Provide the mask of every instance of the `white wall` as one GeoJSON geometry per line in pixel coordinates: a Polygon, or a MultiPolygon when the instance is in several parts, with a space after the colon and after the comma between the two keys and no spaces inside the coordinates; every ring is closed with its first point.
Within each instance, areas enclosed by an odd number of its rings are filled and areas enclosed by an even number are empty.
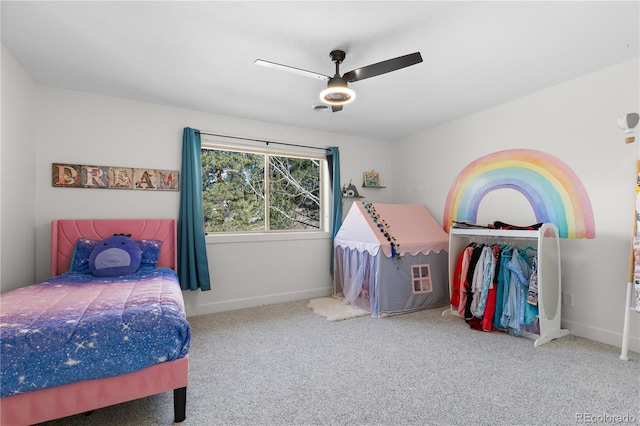
{"type": "MultiPolygon", "coordinates": [[[[560,159],[576,173],[585,187],[591,202],[595,219],[596,239],[561,240],[563,292],[573,293],[574,307],[562,307],[562,325],[574,334],[620,347],[633,221],[636,164],[640,142],[625,145],[623,132],[616,126],[616,119],[629,112],[639,112],[640,71],[637,59],[516,100],[414,135],[394,144],[394,171],[399,202],[419,202],[424,204],[438,220],[442,221],[446,197],[452,183],[462,169],[477,158],[500,150],[522,148],[544,151],[560,159]]],[[[486,196],[479,208],[478,223],[485,224],[498,220],[523,225],[536,223],[532,209],[523,196],[513,190],[501,189],[486,196]]],[[[640,314],[632,316],[631,348],[640,352],[640,314]]]]}
{"type": "MultiPolygon", "coordinates": [[[[71,188],[56,188],[51,186],[51,163],[61,163],[175,169],[180,169],[183,127],[190,127],[206,131],[282,141],[314,146],[340,146],[341,175],[361,185],[362,171],[374,168],[384,174],[391,171],[384,167],[391,151],[388,143],[182,109],[166,107],[47,87],[38,87],[36,181],[35,186],[38,202],[36,210],[37,278],[42,279],[48,275],[49,255],[50,221],[55,218],[85,218],[178,217],[179,192],[156,192],[71,188]]],[[[207,245],[212,284],[212,291],[184,292],[188,315],[194,315],[330,294],[331,278],[329,271],[330,241],[327,234],[307,239],[229,238],[207,245]]],[[[366,194],[371,201],[387,201],[392,188],[366,194]]]]}
{"type": "Polygon", "coordinates": [[[0,217],[0,292],[9,291],[32,283],[35,276],[35,177],[34,160],[36,156],[35,119],[35,107],[36,85],[7,49],[2,44],[1,59],[1,92],[0,201],[1,210],[0,217]]]}

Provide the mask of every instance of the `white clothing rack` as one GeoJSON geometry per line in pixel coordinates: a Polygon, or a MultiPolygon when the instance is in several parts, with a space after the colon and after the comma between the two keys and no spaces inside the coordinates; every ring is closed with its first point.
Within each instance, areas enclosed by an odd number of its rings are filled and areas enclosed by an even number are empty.
{"type": "MultiPolygon", "coordinates": [[[[451,295],[457,259],[467,245],[473,241],[490,239],[494,241],[507,241],[512,242],[519,241],[538,249],[538,317],[540,334],[523,333],[523,336],[534,339],[534,346],[538,347],[554,339],[569,335],[569,330],[560,328],[561,312],[561,270],[558,231],[556,225],[549,223],[545,223],[537,230],[513,230],[493,229],[461,228],[451,227],[449,234],[449,286],[451,295]]],[[[456,310],[449,308],[442,315],[458,315],[456,310]]]]}

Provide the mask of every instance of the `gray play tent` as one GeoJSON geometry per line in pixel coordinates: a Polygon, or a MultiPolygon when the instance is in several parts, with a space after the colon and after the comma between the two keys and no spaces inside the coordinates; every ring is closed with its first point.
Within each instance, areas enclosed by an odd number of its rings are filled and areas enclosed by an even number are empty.
{"type": "Polygon", "coordinates": [[[423,206],[415,204],[400,204],[366,203],[355,201],[347,214],[334,240],[334,296],[344,298],[345,302],[365,308],[375,317],[404,313],[422,309],[446,305],[449,301],[448,276],[448,235],[423,206]]]}

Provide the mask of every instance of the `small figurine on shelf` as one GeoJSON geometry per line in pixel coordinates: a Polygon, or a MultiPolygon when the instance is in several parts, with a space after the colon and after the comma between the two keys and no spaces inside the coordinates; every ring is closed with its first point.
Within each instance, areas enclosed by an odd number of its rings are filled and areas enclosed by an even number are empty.
{"type": "Polygon", "coordinates": [[[361,197],[358,192],[356,187],[352,184],[351,180],[348,186],[343,185],[342,189],[342,193],[343,197],[352,198],[359,198],[361,197]]]}

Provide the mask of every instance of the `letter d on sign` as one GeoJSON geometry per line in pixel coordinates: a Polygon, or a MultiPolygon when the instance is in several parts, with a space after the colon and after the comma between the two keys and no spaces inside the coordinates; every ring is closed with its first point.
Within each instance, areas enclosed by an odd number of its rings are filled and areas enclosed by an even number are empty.
{"type": "Polygon", "coordinates": [[[79,165],[62,164],[58,164],[54,163],[52,166],[52,185],[59,187],[76,187],[80,185],[79,172],[79,165]]]}

